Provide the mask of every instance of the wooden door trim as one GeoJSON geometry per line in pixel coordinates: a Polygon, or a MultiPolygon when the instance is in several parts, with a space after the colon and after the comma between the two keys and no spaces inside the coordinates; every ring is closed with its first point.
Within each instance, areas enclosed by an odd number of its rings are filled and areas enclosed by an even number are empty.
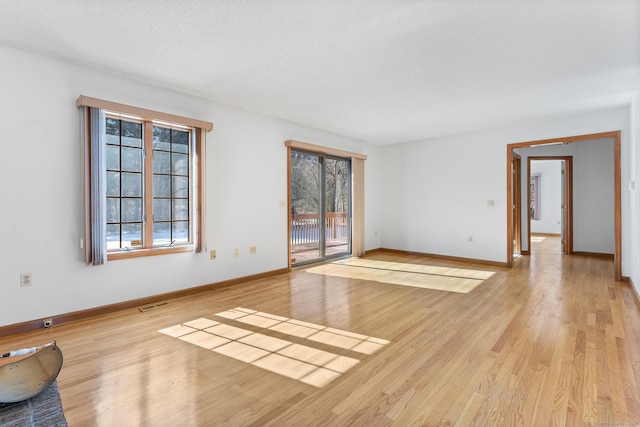
{"type": "Polygon", "coordinates": [[[513,245],[512,243],[512,253],[518,253],[518,255],[522,255],[522,236],[521,213],[521,200],[522,196],[521,187],[521,156],[513,152],[512,169],[512,173],[511,177],[516,187],[513,192],[515,197],[511,204],[512,208],[512,217],[515,222],[512,226],[512,228],[517,234],[512,238],[513,245]]]}
{"type": "Polygon", "coordinates": [[[621,131],[614,131],[582,135],[507,144],[507,157],[506,162],[507,178],[506,182],[507,218],[507,266],[511,267],[513,264],[512,242],[513,218],[510,210],[513,203],[512,194],[511,166],[513,159],[513,149],[523,147],[529,147],[535,145],[542,145],[561,142],[577,142],[597,139],[612,138],[614,145],[614,236],[615,240],[614,259],[615,280],[622,280],[621,258],[622,254],[621,231],[621,131]]]}

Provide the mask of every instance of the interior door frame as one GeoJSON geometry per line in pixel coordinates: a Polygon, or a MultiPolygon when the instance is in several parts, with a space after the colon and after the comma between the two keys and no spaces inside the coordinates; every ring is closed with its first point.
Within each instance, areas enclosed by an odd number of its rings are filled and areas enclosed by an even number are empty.
{"type": "Polygon", "coordinates": [[[513,153],[511,172],[511,176],[513,188],[513,200],[511,204],[512,208],[511,212],[513,223],[513,236],[512,255],[520,255],[523,253],[522,248],[522,231],[521,208],[521,156],[515,153],[513,153]]]}
{"type": "MultiPolygon", "coordinates": [[[[531,174],[531,161],[540,161],[551,160],[564,161],[564,171],[562,174],[562,183],[564,190],[564,201],[565,206],[563,210],[563,236],[565,241],[563,254],[569,255],[573,255],[573,156],[529,156],[527,160],[527,182],[530,182],[531,174]]],[[[527,215],[528,247],[529,254],[531,252],[531,220],[530,215],[527,215]]]]}
{"type": "Polygon", "coordinates": [[[514,148],[529,147],[535,145],[556,144],[559,142],[578,142],[597,139],[612,138],[614,147],[614,237],[615,241],[614,246],[614,268],[615,280],[622,281],[621,258],[622,254],[621,231],[621,131],[614,131],[541,140],[507,144],[506,168],[507,172],[506,186],[507,224],[507,267],[513,267],[513,255],[512,251],[513,243],[513,216],[511,212],[511,208],[513,203],[512,197],[512,183],[511,170],[514,152],[514,148]]]}

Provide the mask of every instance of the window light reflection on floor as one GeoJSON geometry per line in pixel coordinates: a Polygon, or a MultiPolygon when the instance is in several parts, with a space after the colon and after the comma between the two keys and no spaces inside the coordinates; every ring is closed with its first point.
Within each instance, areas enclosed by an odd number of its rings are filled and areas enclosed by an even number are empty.
{"type": "Polygon", "coordinates": [[[469,293],[486,280],[495,274],[494,272],[474,269],[393,262],[358,258],[349,258],[305,269],[305,273],[324,275],[354,279],[427,289],[461,293],[469,293]]]}
{"type": "Polygon", "coordinates": [[[240,307],[234,309],[216,313],[217,317],[243,323],[264,329],[265,333],[260,333],[205,318],[201,318],[163,329],[159,332],[229,357],[317,387],[323,387],[359,363],[359,359],[349,357],[268,335],[269,330],[311,341],[311,345],[316,342],[366,355],[374,353],[391,342],[382,339],[257,311],[240,307]]]}

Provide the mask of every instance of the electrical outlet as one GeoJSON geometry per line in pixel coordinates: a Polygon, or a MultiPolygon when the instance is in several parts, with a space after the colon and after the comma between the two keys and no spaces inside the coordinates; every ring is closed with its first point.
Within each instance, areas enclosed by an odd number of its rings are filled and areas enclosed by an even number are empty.
{"type": "Polygon", "coordinates": [[[31,286],[32,284],[32,277],[31,273],[22,273],[20,276],[20,285],[23,287],[31,286]]]}
{"type": "Polygon", "coordinates": [[[234,251],[234,256],[237,257],[240,255],[240,250],[237,248],[235,248],[234,251]]]}
{"type": "Polygon", "coordinates": [[[49,327],[53,326],[53,319],[51,318],[47,318],[49,319],[44,319],[42,320],[42,324],[44,328],[51,328],[49,327]]]}
{"type": "Polygon", "coordinates": [[[253,255],[256,254],[256,246],[250,246],[249,251],[249,253],[253,255]]]}
{"type": "Polygon", "coordinates": [[[211,250],[210,253],[210,258],[211,260],[215,260],[217,257],[216,250],[211,250]]]}

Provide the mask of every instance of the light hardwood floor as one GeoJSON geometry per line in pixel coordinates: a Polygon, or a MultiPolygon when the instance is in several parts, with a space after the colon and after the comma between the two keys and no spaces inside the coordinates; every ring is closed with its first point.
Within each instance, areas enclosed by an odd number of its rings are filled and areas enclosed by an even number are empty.
{"type": "Polygon", "coordinates": [[[532,234],[531,239],[531,255],[560,255],[562,252],[562,247],[559,235],[554,235],[532,234]]]}
{"type": "Polygon", "coordinates": [[[629,284],[614,281],[613,261],[593,257],[567,256],[534,250],[532,256],[520,256],[512,269],[458,263],[379,252],[366,258],[386,261],[447,266],[496,272],[468,294],[387,284],[382,282],[314,274],[301,270],[172,301],[167,306],[142,313],[133,309],[93,319],[0,339],[0,351],[38,344],[56,339],[66,358],[58,383],[69,426],[404,426],[475,425],[479,426],[634,425],[640,422],[640,313],[629,284]],[[243,343],[255,344],[254,352],[267,351],[277,365],[279,342],[290,343],[289,356],[309,352],[307,362],[327,367],[334,374],[324,386],[305,383],[297,365],[275,372],[267,364],[251,362],[255,356],[207,349],[221,344],[224,334],[240,332],[253,338],[231,342],[236,349],[243,343]],[[348,341],[331,341],[351,334],[355,340],[379,339],[374,351],[360,351],[348,341]],[[201,330],[188,341],[159,331],[186,323],[171,332],[189,327],[201,330]],[[310,340],[305,328],[321,330],[330,339],[310,340]],[[273,322],[261,323],[266,317],[283,323],[271,330],[273,322]],[[202,330],[222,325],[209,331],[220,336],[207,336],[202,330]],[[341,364],[322,364],[334,356],[341,364]]]}

